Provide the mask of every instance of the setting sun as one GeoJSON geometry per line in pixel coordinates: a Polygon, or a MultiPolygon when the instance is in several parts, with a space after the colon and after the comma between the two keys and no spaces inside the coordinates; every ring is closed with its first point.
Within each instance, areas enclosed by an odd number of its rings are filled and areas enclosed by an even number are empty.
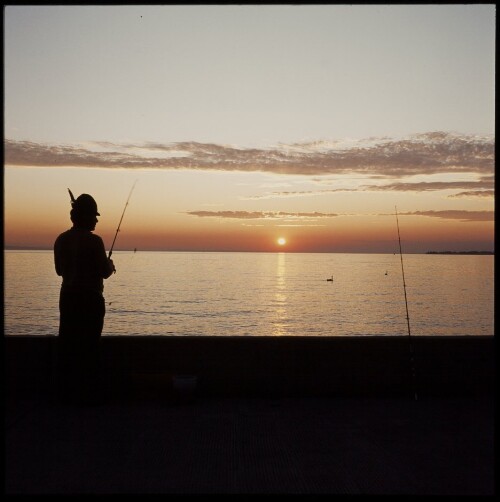
{"type": "Polygon", "coordinates": [[[284,246],[286,243],[286,239],[281,237],[280,239],[279,237],[277,241],[280,246],[284,246]]]}

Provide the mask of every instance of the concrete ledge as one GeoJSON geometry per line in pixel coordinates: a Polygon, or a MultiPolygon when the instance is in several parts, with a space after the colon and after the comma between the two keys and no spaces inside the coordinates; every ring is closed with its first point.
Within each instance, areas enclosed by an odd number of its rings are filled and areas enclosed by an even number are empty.
{"type": "MultiPolygon", "coordinates": [[[[382,396],[413,395],[413,390],[408,337],[225,337],[115,337],[103,336],[102,341],[104,369],[110,390],[123,393],[165,392],[171,390],[172,375],[188,374],[197,376],[197,392],[202,395],[293,396],[382,396]]],[[[494,337],[422,337],[412,336],[416,373],[416,390],[420,396],[494,395],[494,337]]],[[[4,351],[7,392],[11,396],[21,392],[46,391],[53,383],[57,337],[23,336],[4,337],[4,351]]]]}

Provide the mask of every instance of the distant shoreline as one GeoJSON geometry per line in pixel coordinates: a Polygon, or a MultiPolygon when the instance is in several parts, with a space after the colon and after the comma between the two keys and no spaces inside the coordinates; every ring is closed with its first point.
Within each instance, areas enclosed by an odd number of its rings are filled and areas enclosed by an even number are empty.
{"type": "Polygon", "coordinates": [[[488,251],[429,251],[424,254],[435,254],[454,255],[494,255],[494,252],[488,251]]]}

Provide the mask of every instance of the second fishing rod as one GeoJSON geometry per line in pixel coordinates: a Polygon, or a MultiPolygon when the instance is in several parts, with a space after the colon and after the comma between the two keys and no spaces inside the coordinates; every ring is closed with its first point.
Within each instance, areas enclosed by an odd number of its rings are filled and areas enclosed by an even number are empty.
{"type": "Polygon", "coordinates": [[[399,247],[401,264],[404,293],[406,310],[406,314],[408,333],[409,347],[410,355],[410,359],[412,378],[413,392],[415,401],[419,400],[418,399],[416,387],[416,372],[414,352],[411,336],[410,324],[408,306],[406,287],[403,262],[403,258],[399,226],[398,218],[397,207],[395,207],[395,211],[397,226],[399,247]]]}

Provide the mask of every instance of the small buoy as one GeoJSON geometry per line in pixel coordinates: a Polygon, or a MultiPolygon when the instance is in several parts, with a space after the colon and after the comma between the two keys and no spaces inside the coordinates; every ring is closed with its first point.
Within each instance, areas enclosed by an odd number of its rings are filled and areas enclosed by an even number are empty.
{"type": "Polygon", "coordinates": [[[334,282],[333,281],[333,276],[330,277],[332,278],[327,278],[326,281],[334,282]]]}

